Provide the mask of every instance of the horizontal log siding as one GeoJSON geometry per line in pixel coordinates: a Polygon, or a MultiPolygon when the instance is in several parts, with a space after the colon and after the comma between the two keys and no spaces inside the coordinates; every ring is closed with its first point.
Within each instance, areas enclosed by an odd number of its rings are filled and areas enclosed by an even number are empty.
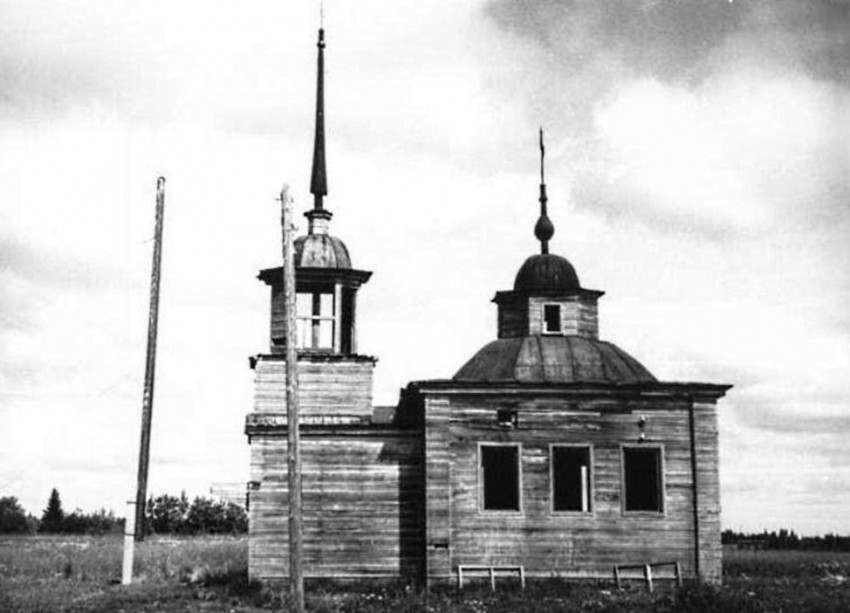
{"type": "MultiPolygon", "coordinates": [[[[372,386],[374,363],[370,361],[356,360],[336,360],[332,362],[313,362],[301,359],[298,364],[300,410],[302,414],[345,415],[362,415],[367,417],[372,415],[372,386]]],[[[285,360],[260,358],[254,367],[254,413],[286,413],[285,360]]]]}
{"type": "Polygon", "coordinates": [[[545,297],[530,297],[526,306],[527,312],[528,330],[526,334],[538,335],[543,333],[543,304],[561,304],[561,324],[562,334],[583,336],[589,338],[598,338],[598,317],[597,298],[573,296],[567,298],[545,297]]]}
{"type": "Polygon", "coordinates": [[[450,485],[453,474],[450,455],[449,422],[449,402],[445,397],[428,397],[425,401],[425,459],[426,519],[427,583],[450,581],[453,568],[450,555],[451,515],[450,485]]]}
{"type": "Polygon", "coordinates": [[[715,404],[694,402],[694,415],[696,428],[695,437],[697,456],[697,480],[699,488],[698,494],[700,570],[703,580],[714,583],[721,582],[722,560],[720,506],[720,493],[717,408],[715,404]]]}
{"type": "Polygon", "coordinates": [[[498,338],[513,338],[526,336],[529,332],[528,315],[528,308],[526,300],[520,299],[504,303],[498,305],[498,338]]]}
{"type": "MultiPolygon", "coordinates": [[[[509,565],[522,564],[530,576],[610,576],[613,564],[641,564],[660,561],[679,561],[686,576],[694,573],[694,542],[688,409],[688,402],[671,400],[637,401],[627,407],[607,403],[504,399],[451,397],[449,426],[451,475],[451,570],[459,564],[509,565]],[[646,414],[644,446],[663,446],[664,488],[664,514],[627,514],[622,509],[621,446],[639,443],[638,417],[646,414]],[[522,451],[522,513],[496,513],[479,511],[478,446],[481,442],[520,443],[522,451]],[[551,512],[549,449],[551,444],[587,444],[592,446],[592,512],[588,514],[560,514],[551,512]],[[500,408],[517,408],[519,428],[509,429],[497,426],[496,411],[500,408]]],[[[706,407],[700,406],[696,425],[701,478],[705,489],[699,495],[707,521],[703,539],[705,569],[709,569],[719,541],[717,474],[717,435],[715,414],[706,407]]],[[[438,470],[445,457],[428,457],[428,471],[438,470]]],[[[426,418],[428,441],[439,441],[430,431],[435,421],[426,418]]],[[[428,494],[437,491],[429,473],[428,494]]],[[[438,451],[426,442],[429,454],[438,451]]]]}
{"type": "MultiPolygon", "coordinates": [[[[420,437],[399,434],[387,436],[302,436],[304,573],[305,577],[360,578],[420,577],[424,563],[422,446],[420,437]]],[[[254,437],[251,447],[251,479],[261,484],[250,496],[249,577],[261,580],[280,580],[288,577],[288,494],[286,459],[287,442],[285,437],[262,434],[254,437]]]]}

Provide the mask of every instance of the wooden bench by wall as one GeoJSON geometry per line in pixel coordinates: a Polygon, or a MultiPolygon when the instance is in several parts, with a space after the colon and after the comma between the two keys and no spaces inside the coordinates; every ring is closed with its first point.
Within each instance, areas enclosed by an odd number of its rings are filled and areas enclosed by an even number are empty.
{"type": "MultiPolygon", "coordinates": [[[[614,565],[614,577],[618,589],[621,589],[621,580],[639,578],[645,581],[648,591],[653,592],[653,568],[659,569],[667,567],[672,567],[674,574],[674,578],[678,586],[682,586],[682,579],[681,570],[679,562],[675,561],[673,562],[660,562],[641,565],[614,565]],[[630,570],[642,570],[642,576],[638,577],[631,576],[629,577],[622,577],[621,572],[630,570]]],[[[655,579],[664,578],[671,578],[669,577],[660,577],[656,576],[655,579]]]]}
{"type": "Polygon", "coordinates": [[[524,567],[521,565],[499,565],[495,566],[481,565],[458,565],[457,569],[458,581],[458,588],[462,590],[464,582],[464,573],[468,574],[481,573],[485,572],[489,573],[491,589],[495,591],[495,579],[496,573],[514,573],[518,575],[522,588],[525,589],[525,578],[524,567]]]}

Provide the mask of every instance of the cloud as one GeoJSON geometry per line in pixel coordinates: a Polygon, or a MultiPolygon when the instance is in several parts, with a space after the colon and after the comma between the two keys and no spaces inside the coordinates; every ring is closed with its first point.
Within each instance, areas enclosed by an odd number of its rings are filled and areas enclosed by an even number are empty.
{"type": "Polygon", "coordinates": [[[119,270],[105,265],[101,262],[90,262],[82,260],[78,256],[47,248],[37,247],[14,238],[0,235],[0,275],[7,279],[16,279],[33,286],[62,290],[75,290],[87,292],[101,291],[113,288],[120,283],[121,275],[119,270]]]}
{"type": "Polygon", "coordinates": [[[780,226],[803,230],[816,226],[831,227],[850,220],[850,211],[845,204],[850,198],[850,181],[845,170],[850,166],[850,153],[845,144],[850,135],[850,91],[793,75],[778,79],[763,74],[729,74],[716,77],[694,90],[644,79],[621,85],[615,93],[598,104],[594,113],[595,141],[591,143],[593,160],[576,171],[575,203],[623,222],[639,221],[667,231],[689,231],[714,239],[737,239],[737,235],[776,230],[780,226]]]}
{"type": "Polygon", "coordinates": [[[488,5],[487,14],[508,32],[535,41],[552,54],[557,54],[563,63],[579,71],[594,64],[599,55],[609,56],[639,72],[687,74],[704,61],[705,50],[716,45],[738,27],[743,18],[743,10],[738,3],[685,0],[677,2],[665,2],[657,0],[640,0],[632,2],[620,2],[616,0],[576,0],[564,2],[559,0],[540,2],[528,0],[498,0],[488,5]]]}
{"type": "Polygon", "coordinates": [[[597,70],[608,65],[607,78],[614,78],[627,72],[636,77],[652,76],[679,83],[696,83],[715,71],[719,64],[754,60],[769,61],[790,68],[800,67],[819,78],[843,80],[847,78],[850,59],[850,3],[831,0],[747,0],[732,2],[724,0],[681,0],[673,3],[660,0],[637,0],[630,2],[615,0],[493,0],[486,6],[486,15],[506,32],[531,43],[565,71],[580,76],[589,66],[597,70]]]}

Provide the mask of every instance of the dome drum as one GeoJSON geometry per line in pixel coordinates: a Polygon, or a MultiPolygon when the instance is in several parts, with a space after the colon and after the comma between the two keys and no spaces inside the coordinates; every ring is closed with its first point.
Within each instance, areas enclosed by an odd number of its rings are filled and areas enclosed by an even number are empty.
{"type": "Polygon", "coordinates": [[[529,295],[514,291],[498,292],[493,300],[498,306],[498,338],[513,338],[531,335],[575,335],[595,339],[599,336],[598,313],[598,298],[605,293],[601,291],[580,289],[572,292],[552,292],[529,295]]]}

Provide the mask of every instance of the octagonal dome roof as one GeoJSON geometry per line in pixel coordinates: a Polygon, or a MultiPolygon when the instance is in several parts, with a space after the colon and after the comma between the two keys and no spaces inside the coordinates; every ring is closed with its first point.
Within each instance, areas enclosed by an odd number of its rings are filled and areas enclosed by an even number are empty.
{"type": "Polygon", "coordinates": [[[325,234],[308,234],[294,240],[295,264],[297,268],[321,268],[348,269],[352,268],[350,257],[346,246],[341,239],[325,234]]]}
{"type": "Polygon", "coordinates": [[[656,378],[633,357],[612,343],[579,336],[525,336],[527,337],[499,339],[484,346],[454,375],[453,380],[475,382],[560,383],[595,383],[612,384],[657,382],[656,378]]]}

